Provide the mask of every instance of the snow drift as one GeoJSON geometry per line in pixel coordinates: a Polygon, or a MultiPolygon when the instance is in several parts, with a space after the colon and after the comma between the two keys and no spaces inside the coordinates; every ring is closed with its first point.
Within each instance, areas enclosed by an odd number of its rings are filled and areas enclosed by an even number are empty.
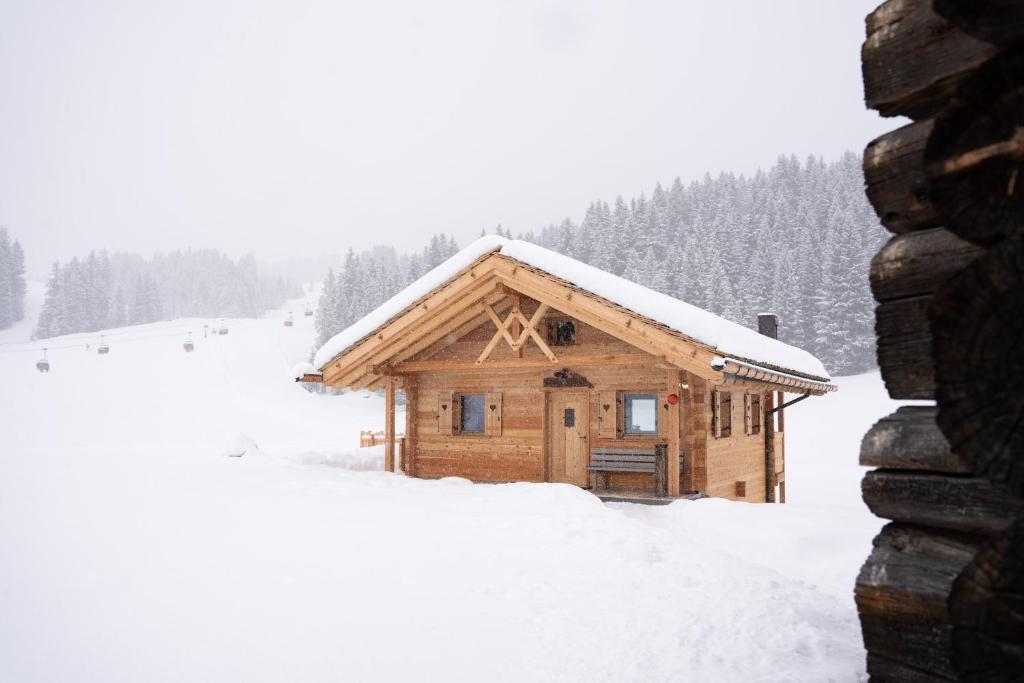
{"type": "Polygon", "coordinates": [[[864,656],[852,594],[853,579],[881,523],[860,505],[855,448],[872,420],[891,410],[876,375],[844,379],[844,393],[802,403],[787,415],[789,504],[773,507],[705,499],[659,508],[603,504],[584,490],[561,484],[476,485],[462,480],[423,481],[381,471],[382,448],[357,449],[359,430],[381,428],[384,408],[378,396],[312,394],[293,381],[292,367],[308,353],[313,335],[311,318],[285,329],[282,310],[263,320],[231,320],[229,336],[197,340],[195,353],[181,351],[182,329],[203,321],[178,321],[111,332],[109,356],[74,347],[54,353],[51,374],[36,373],[31,352],[0,354],[0,406],[5,416],[0,446],[0,681],[539,680],[740,680],[857,681],[864,674],[864,656]],[[222,457],[224,434],[245,434],[260,448],[242,458],[222,457]]]}

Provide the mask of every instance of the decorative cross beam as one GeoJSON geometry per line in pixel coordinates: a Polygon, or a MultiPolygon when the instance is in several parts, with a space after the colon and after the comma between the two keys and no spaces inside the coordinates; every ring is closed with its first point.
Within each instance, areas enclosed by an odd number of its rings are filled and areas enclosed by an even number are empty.
{"type": "Polygon", "coordinates": [[[549,310],[548,304],[541,304],[528,320],[519,309],[518,305],[514,305],[507,316],[503,321],[498,315],[490,304],[486,302],[481,302],[483,308],[497,329],[495,333],[478,358],[475,362],[479,365],[486,361],[502,339],[506,341],[515,356],[520,351],[527,338],[532,338],[543,353],[553,363],[558,362],[556,357],[535,327],[549,310]],[[518,322],[524,327],[516,339],[508,329],[518,322]]]}

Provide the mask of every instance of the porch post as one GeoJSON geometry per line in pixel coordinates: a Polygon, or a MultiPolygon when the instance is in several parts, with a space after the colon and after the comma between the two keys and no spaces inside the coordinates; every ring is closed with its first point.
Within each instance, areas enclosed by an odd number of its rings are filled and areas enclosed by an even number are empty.
{"type": "Polygon", "coordinates": [[[772,411],[774,407],[774,392],[769,391],[765,396],[764,417],[762,426],[763,430],[765,457],[765,502],[774,504],[775,500],[774,488],[777,480],[775,470],[774,435],[775,415],[772,411]]]}
{"type": "Polygon", "coordinates": [[[394,377],[389,375],[386,379],[385,386],[385,439],[384,444],[385,448],[384,465],[385,471],[393,472],[395,468],[395,384],[394,377]]]}
{"type": "Polygon", "coordinates": [[[416,437],[415,420],[417,408],[417,390],[414,379],[410,376],[404,379],[403,388],[405,393],[406,405],[405,435],[404,440],[405,445],[402,468],[405,473],[410,476],[415,476],[415,453],[416,437]]]}
{"type": "MultiPolygon", "coordinates": [[[[667,451],[668,459],[667,467],[668,483],[668,496],[677,497],[680,493],[680,469],[679,464],[681,427],[680,412],[682,408],[682,401],[678,401],[675,405],[668,404],[667,431],[668,447],[667,451]]],[[[678,398],[680,391],[680,371],[676,369],[669,369],[666,374],[668,394],[675,394],[678,398]]]]}

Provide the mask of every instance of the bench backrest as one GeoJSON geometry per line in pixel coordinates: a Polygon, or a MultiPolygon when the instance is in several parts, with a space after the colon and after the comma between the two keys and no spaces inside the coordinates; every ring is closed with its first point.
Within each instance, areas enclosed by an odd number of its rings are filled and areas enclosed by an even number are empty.
{"type": "MultiPolygon", "coordinates": [[[[645,472],[653,472],[655,468],[655,448],[627,448],[604,447],[591,449],[591,468],[612,468],[625,471],[629,470],[645,472]]],[[[683,459],[683,455],[680,451],[680,463],[683,459]]]]}

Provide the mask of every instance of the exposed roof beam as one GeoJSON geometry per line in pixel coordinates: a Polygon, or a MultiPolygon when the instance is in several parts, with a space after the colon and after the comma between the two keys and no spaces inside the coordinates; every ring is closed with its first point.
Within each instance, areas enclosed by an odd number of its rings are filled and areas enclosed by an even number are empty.
{"type": "Polygon", "coordinates": [[[378,355],[390,356],[414,343],[424,334],[448,322],[471,306],[478,306],[480,297],[485,296],[498,284],[493,277],[493,269],[486,266],[475,271],[468,271],[455,282],[436,292],[439,298],[423,300],[396,317],[389,323],[328,363],[323,370],[325,381],[333,386],[346,386],[349,381],[358,377],[358,372],[371,362],[380,362],[378,355]]]}
{"type": "Polygon", "coordinates": [[[327,382],[333,385],[349,369],[366,364],[366,357],[383,346],[391,344],[393,339],[410,331],[425,320],[435,319],[444,314],[445,309],[450,302],[463,296],[466,290],[478,282],[490,279],[493,275],[494,262],[490,257],[494,254],[488,253],[445,283],[445,284],[419,299],[343,352],[333,358],[321,368],[327,382]],[[345,362],[343,366],[341,360],[342,356],[345,362]]]}
{"type": "Polygon", "coordinates": [[[443,311],[439,311],[436,318],[413,333],[401,337],[392,345],[378,349],[377,353],[366,356],[363,366],[354,366],[343,376],[337,380],[337,386],[361,386],[370,381],[365,375],[368,366],[386,363],[394,364],[410,358],[424,350],[430,350],[435,344],[442,343],[455,333],[466,334],[484,321],[466,329],[469,324],[483,314],[483,303],[497,303],[506,296],[498,287],[497,280],[492,279],[465,293],[464,297],[453,302],[443,311]]]}
{"type": "Polygon", "coordinates": [[[710,366],[715,355],[710,349],[694,340],[685,339],[679,334],[652,323],[632,312],[554,277],[498,253],[490,257],[497,263],[495,271],[504,284],[540,302],[546,303],[560,311],[571,315],[613,336],[654,355],[663,356],[674,365],[708,380],[719,381],[723,374],[710,366]]]}

